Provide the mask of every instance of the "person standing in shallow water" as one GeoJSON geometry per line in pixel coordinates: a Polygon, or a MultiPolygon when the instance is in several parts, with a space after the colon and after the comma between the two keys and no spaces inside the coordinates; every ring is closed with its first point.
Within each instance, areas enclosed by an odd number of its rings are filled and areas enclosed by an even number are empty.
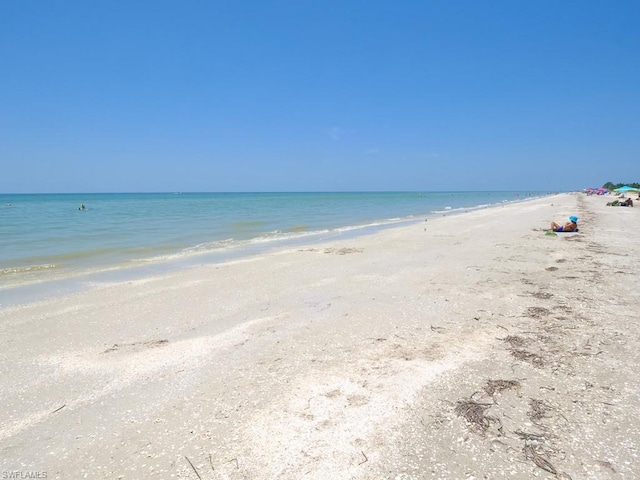
{"type": "Polygon", "coordinates": [[[570,216],[568,222],[562,225],[554,221],[551,222],[551,230],[554,232],[574,232],[578,230],[577,225],[578,217],[574,216],[570,216]]]}

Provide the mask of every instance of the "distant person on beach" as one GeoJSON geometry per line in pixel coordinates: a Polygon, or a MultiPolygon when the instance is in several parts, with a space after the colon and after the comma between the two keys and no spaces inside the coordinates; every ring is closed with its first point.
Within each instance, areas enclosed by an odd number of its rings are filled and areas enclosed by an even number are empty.
{"type": "Polygon", "coordinates": [[[86,210],[86,208],[83,202],[80,207],[79,206],[78,210],[86,210]]]}
{"type": "Polygon", "coordinates": [[[551,222],[551,230],[554,232],[574,232],[578,230],[577,225],[578,217],[570,216],[568,222],[563,225],[556,222],[555,221],[551,222]]]}

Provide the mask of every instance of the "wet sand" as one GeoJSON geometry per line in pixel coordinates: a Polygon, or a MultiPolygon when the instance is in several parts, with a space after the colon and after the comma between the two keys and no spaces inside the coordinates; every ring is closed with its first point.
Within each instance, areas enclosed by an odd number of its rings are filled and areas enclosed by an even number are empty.
{"type": "Polygon", "coordinates": [[[639,354],[637,269],[640,257],[634,241],[640,234],[640,208],[606,207],[607,198],[566,194],[436,219],[355,238],[308,246],[111,285],[57,299],[0,309],[0,369],[4,383],[0,405],[0,465],[3,472],[46,473],[46,478],[363,479],[571,478],[576,479],[640,478],[639,354]],[[580,217],[578,233],[546,235],[539,229],[574,214],[580,217]]]}

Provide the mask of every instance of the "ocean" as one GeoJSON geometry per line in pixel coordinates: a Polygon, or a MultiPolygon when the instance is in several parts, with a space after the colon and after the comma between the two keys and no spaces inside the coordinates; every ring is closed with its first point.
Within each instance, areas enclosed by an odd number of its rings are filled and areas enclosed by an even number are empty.
{"type": "Polygon", "coordinates": [[[541,196],[549,192],[389,192],[325,193],[175,193],[53,194],[0,194],[0,306],[40,297],[47,292],[68,290],[71,284],[77,289],[81,285],[111,281],[137,275],[210,262],[219,262],[230,258],[262,252],[272,248],[320,241],[340,236],[364,234],[381,228],[443,215],[541,196]]]}

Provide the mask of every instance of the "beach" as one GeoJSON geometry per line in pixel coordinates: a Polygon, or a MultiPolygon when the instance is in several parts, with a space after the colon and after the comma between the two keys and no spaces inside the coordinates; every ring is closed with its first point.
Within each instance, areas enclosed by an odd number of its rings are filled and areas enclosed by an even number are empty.
{"type": "Polygon", "coordinates": [[[638,295],[636,268],[640,265],[638,208],[606,207],[607,198],[568,193],[421,221],[361,236],[277,250],[217,264],[205,264],[152,276],[109,284],[37,302],[0,308],[0,367],[4,381],[0,404],[0,466],[3,478],[366,479],[473,479],[532,478],[599,479],[639,478],[640,429],[638,295]],[[564,222],[570,214],[579,217],[579,233],[547,235],[541,230],[553,220],[564,222]]]}

